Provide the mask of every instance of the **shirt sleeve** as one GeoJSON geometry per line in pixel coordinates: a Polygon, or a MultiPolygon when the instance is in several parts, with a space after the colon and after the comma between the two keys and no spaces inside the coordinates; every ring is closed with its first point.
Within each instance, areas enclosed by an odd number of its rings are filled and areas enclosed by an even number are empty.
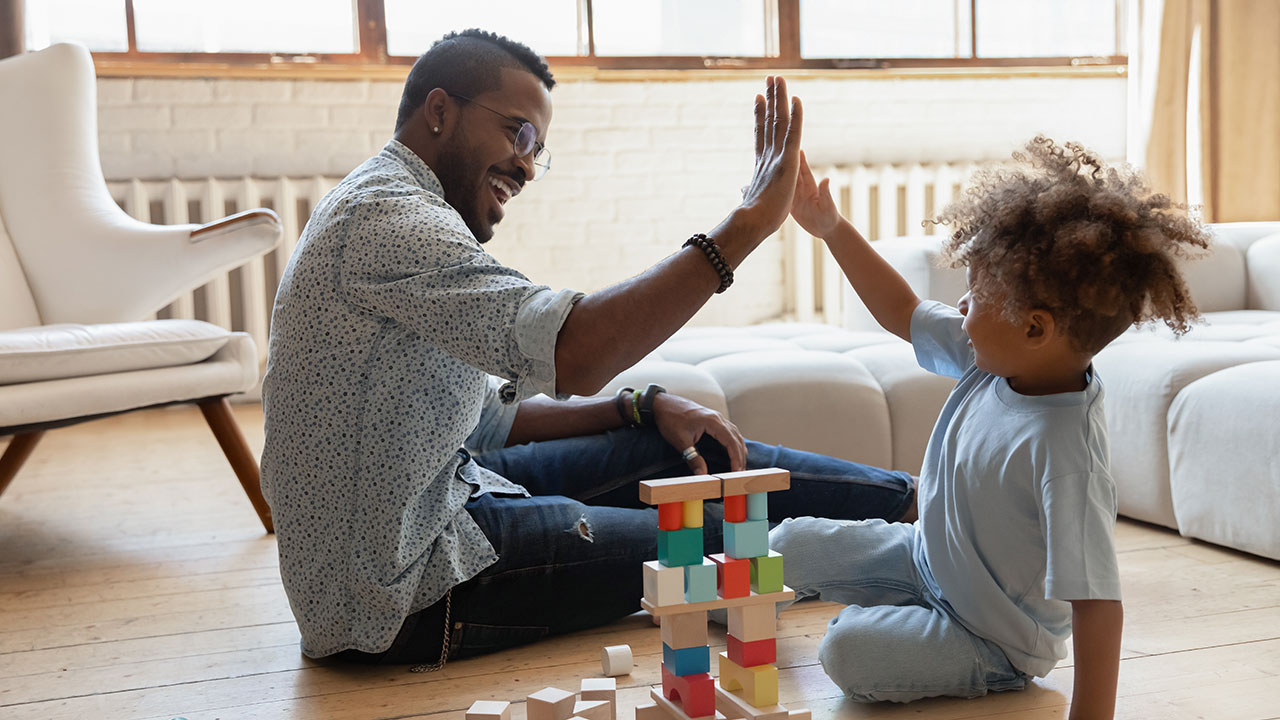
{"type": "Polygon", "coordinates": [[[482,409],[478,425],[464,443],[464,447],[469,451],[476,454],[502,449],[505,445],[519,405],[515,403],[508,404],[501,401],[500,390],[505,382],[500,378],[489,376],[485,391],[482,409]]]}
{"type": "Polygon", "coordinates": [[[538,285],[484,252],[456,211],[425,196],[406,191],[389,197],[363,200],[352,207],[340,265],[340,285],[347,299],[362,310],[401,324],[467,364],[508,381],[499,394],[501,402],[512,403],[539,393],[556,396],[554,352],[559,330],[581,293],[538,285]]]}
{"type": "Polygon", "coordinates": [[[925,300],[917,305],[911,316],[910,327],[910,337],[919,365],[930,372],[947,377],[960,378],[974,362],[974,351],[968,344],[968,337],[963,328],[963,317],[956,308],[931,300],[925,300]]]}
{"type": "Polygon", "coordinates": [[[1046,598],[1066,601],[1095,599],[1106,600],[1121,600],[1121,592],[1114,537],[1117,502],[1114,486],[1104,474],[1085,472],[1052,478],[1044,484],[1042,499],[1046,521],[1047,566],[1046,571],[1046,598]]]}

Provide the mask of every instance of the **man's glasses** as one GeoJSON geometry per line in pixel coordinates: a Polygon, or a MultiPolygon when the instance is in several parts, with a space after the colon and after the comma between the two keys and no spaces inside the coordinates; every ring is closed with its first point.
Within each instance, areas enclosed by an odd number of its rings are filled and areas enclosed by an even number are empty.
{"type": "Polygon", "coordinates": [[[511,123],[520,125],[513,141],[513,149],[517,157],[521,158],[533,154],[534,175],[531,179],[535,181],[540,180],[550,169],[550,154],[543,144],[536,142],[537,130],[531,123],[501,113],[468,97],[453,93],[448,93],[450,97],[468,102],[489,111],[511,123]]]}

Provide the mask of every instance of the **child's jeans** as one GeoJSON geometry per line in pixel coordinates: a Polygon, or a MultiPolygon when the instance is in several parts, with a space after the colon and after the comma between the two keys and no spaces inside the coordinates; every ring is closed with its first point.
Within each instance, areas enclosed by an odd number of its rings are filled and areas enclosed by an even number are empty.
{"type": "Polygon", "coordinates": [[[932,696],[978,697],[990,692],[1024,688],[1029,677],[1011,665],[1001,648],[970,632],[945,610],[939,599],[926,586],[913,561],[916,539],[914,526],[880,520],[846,521],[804,517],[785,520],[770,533],[770,547],[784,555],[784,582],[796,591],[796,598],[813,597],[849,605],[831,620],[819,647],[819,658],[825,671],[849,698],[861,702],[889,701],[906,702],[932,696]]]}

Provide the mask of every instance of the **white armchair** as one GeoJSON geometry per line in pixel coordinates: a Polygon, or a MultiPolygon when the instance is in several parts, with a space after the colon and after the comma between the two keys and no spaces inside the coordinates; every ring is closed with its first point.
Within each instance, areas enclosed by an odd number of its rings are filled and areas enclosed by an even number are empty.
{"type": "Polygon", "coordinates": [[[185,402],[198,403],[268,533],[272,530],[271,514],[259,491],[258,466],[231,414],[226,396],[251,389],[257,381],[257,354],[250,336],[194,320],[140,321],[180,295],[274,247],[282,235],[279,219],[270,209],[251,210],[202,225],[157,226],[135,221],[119,208],[108,193],[98,158],[95,73],[90,55],[82,46],[64,44],[0,61],[0,203],[0,437],[12,436],[0,461],[0,489],[2,493],[46,430],[135,409],[185,402]]]}

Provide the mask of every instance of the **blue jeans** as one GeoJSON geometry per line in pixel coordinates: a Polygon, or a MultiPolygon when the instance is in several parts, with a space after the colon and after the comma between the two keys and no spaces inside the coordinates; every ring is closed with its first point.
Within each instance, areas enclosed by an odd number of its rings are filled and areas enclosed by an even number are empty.
{"type": "Polygon", "coordinates": [[[907,702],[931,696],[979,697],[989,692],[1023,689],[1029,677],[1013,666],[998,645],[968,631],[948,610],[924,582],[914,562],[915,526],[877,521],[855,522],[806,517],[785,521],[770,532],[770,547],[785,555],[784,581],[796,591],[796,598],[815,597],[848,605],[830,623],[817,653],[825,671],[848,698],[862,702],[888,701],[907,702]]]}
{"type": "MultiPolygon", "coordinates": [[[[521,445],[475,456],[473,461],[526,488],[534,497],[480,495],[465,506],[495,549],[500,559],[475,577],[451,589],[450,660],[498,651],[547,636],[602,625],[637,611],[643,593],[641,563],[657,557],[657,511],[639,502],[638,481],[690,474],[684,460],[654,429],[630,428],[594,435],[521,445]]],[[[781,467],[791,471],[791,488],[769,495],[769,519],[775,523],[794,515],[820,515],[843,518],[881,517],[896,520],[915,503],[914,488],[910,475],[819,455],[747,441],[747,468],[781,467]]],[[[444,600],[407,618],[390,650],[380,654],[344,653],[347,658],[367,662],[394,663],[435,662],[441,655],[445,609],[444,600]]],[[[715,501],[704,503],[704,554],[721,552],[723,506],[715,501]]],[[[727,453],[709,436],[697,444],[712,473],[729,470],[727,453]]]]}

